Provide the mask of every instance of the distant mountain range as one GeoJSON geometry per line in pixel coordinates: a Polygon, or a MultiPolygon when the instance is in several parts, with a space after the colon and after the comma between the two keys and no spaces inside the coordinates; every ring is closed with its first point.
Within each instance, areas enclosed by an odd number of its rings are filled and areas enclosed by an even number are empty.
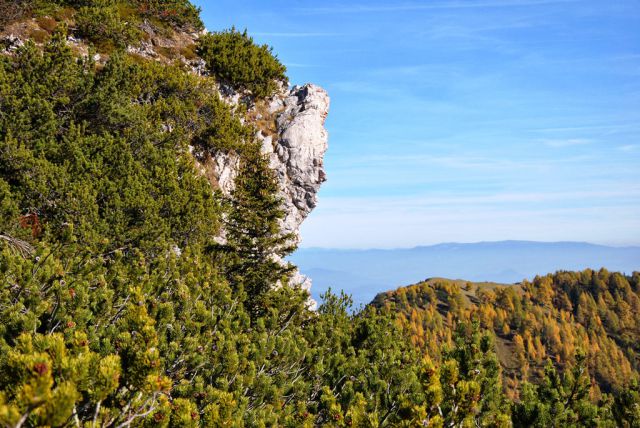
{"type": "Polygon", "coordinates": [[[352,295],[356,304],[368,304],[377,293],[434,277],[440,277],[473,281],[487,281],[510,284],[560,270],[580,271],[587,268],[598,269],[603,267],[609,270],[629,273],[640,269],[640,247],[614,247],[577,242],[500,241],[464,244],[458,243],[446,243],[430,246],[423,246],[407,249],[379,249],[357,250],[313,248],[302,248],[290,257],[291,261],[313,280],[312,295],[316,298],[330,287],[335,291],[343,290],[352,295]]]}

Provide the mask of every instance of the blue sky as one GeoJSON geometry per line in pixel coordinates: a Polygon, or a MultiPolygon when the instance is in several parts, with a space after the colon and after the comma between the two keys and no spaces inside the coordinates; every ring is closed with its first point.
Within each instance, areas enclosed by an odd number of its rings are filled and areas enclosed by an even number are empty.
{"type": "Polygon", "coordinates": [[[303,246],[363,248],[378,247],[406,247],[444,242],[469,242],[514,239],[549,241],[572,240],[618,245],[640,244],[640,4],[639,0],[558,0],[306,1],[263,1],[218,0],[195,2],[202,7],[205,24],[213,31],[231,27],[246,28],[258,43],[268,43],[287,67],[292,84],[317,83],[328,91],[333,102],[327,123],[331,144],[324,163],[329,177],[320,193],[319,205],[302,227],[303,246]]]}

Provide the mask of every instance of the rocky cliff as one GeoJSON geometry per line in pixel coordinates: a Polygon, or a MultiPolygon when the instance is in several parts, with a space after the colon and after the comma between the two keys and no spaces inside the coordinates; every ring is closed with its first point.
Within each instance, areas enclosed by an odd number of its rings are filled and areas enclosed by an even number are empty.
{"type": "MultiPolygon", "coordinates": [[[[327,179],[323,166],[323,158],[328,146],[328,133],[324,126],[330,104],[329,96],[324,89],[312,84],[290,88],[283,88],[264,105],[255,105],[250,112],[250,118],[258,125],[259,131],[256,137],[262,141],[262,151],[270,160],[270,166],[275,171],[280,187],[280,196],[282,200],[285,216],[281,223],[282,231],[293,235],[297,245],[300,241],[299,229],[302,223],[317,204],[317,194],[321,185],[327,179]],[[273,124],[272,128],[263,124],[273,124]]],[[[207,174],[213,176],[215,184],[228,196],[233,189],[238,169],[238,158],[232,154],[221,152],[214,154],[207,167],[207,174]]],[[[311,286],[311,280],[296,271],[292,279],[293,285],[300,285],[308,291],[311,286]]],[[[237,102],[237,94],[227,93],[226,98],[230,102],[237,102]]]]}
{"type": "MultiPolygon", "coordinates": [[[[257,138],[261,140],[263,153],[269,157],[271,166],[276,173],[280,186],[280,195],[285,213],[282,225],[283,232],[294,234],[298,243],[300,225],[317,204],[317,193],[326,176],[323,166],[323,158],[328,145],[328,134],[323,125],[328,113],[330,100],[325,90],[312,84],[296,86],[291,89],[283,89],[269,100],[262,112],[251,116],[257,121],[275,122],[275,133],[264,129],[258,132],[257,138]]],[[[210,172],[224,194],[229,194],[232,190],[238,167],[238,159],[234,155],[222,152],[214,154],[210,172]]],[[[254,112],[260,108],[253,106],[254,112]]]]}

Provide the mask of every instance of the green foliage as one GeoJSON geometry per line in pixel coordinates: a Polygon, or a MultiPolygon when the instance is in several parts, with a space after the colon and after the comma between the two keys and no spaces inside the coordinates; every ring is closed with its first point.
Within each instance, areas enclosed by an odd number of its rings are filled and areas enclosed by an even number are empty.
{"type": "Polygon", "coordinates": [[[537,277],[530,283],[525,280],[522,285],[506,286],[475,284],[475,290],[462,282],[435,279],[378,295],[374,301],[375,306],[397,309],[399,321],[410,330],[412,342],[436,361],[440,358],[437,348],[451,344],[451,330],[460,321],[476,321],[496,335],[496,350],[503,368],[504,380],[511,398],[516,398],[519,383],[526,381],[537,383],[544,375],[546,361],[551,357],[556,367],[561,373],[574,366],[576,351],[580,348],[585,350],[587,367],[593,378],[594,398],[606,393],[621,393],[629,383],[638,378],[640,351],[636,335],[640,328],[640,297],[637,274],[630,276],[588,269],[582,272],[563,272],[537,277]]]}
{"type": "Polygon", "coordinates": [[[194,77],[179,69],[115,54],[102,68],[73,56],[60,32],[41,51],[31,44],[0,61],[0,197],[0,416],[2,423],[35,425],[94,424],[98,426],[194,426],[198,425],[309,426],[336,421],[383,426],[399,422],[407,404],[421,394],[415,370],[416,356],[389,314],[371,309],[352,316],[347,298],[328,295],[317,315],[306,309],[308,294],[291,287],[276,287],[288,283],[287,267],[275,262],[273,256],[287,254],[289,237],[280,233],[278,223],[282,216],[274,178],[252,137],[254,130],[241,124],[238,113],[220,101],[209,78],[194,77]],[[194,155],[202,160],[217,150],[238,155],[242,171],[229,201],[220,197],[195,168],[194,155]],[[224,222],[228,244],[214,245],[224,222]],[[35,251],[16,251],[18,241],[35,247],[35,251]]]}
{"type": "Polygon", "coordinates": [[[203,26],[200,16],[200,9],[192,4],[189,0],[136,0],[131,2],[135,6],[142,17],[149,18],[154,18],[162,22],[166,22],[175,27],[182,29],[188,29],[201,30],[203,26]]]}
{"type": "Polygon", "coordinates": [[[27,418],[31,425],[62,426],[71,416],[75,410],[74,406],[82,394],[90,395],[96,400],[101,401],[116,390],[120,373],[120,360],[118,356],[112,355],[102,358],[97,354],[89,350],[86,334],[77,331],[67,335],[67,340],[60,332],[48,335],[24,333],[16,338],[16,343],[0,361],[1,369],[5,376],[0,386],[5,393],[0,401],[0,422],[4,425],[14,425],[27,418]]]}
{"type": "Polygon", "coordinates": [[[585,364],[586,360],[584,354],[578,353],[576,357],[576,365],[561,377],[551,362],[547,364],[544,377],[539,385],[523,384],[522,400],[514,405],[513,414],[513,421],[515,426],[545,427],[603,427],[615,426],[606,407],[599,407],[591,402],[589,395],[591,388],[590,378],[585,364]]]}
{"type": "Polygon", "coordinates": [[[96,47],[100,53],[109,53],[137,44],[144,38],[148,38],[150,33],[170,34],[175,31],[190,32],[200,31],[204,28],[199,16],[201,10],[187,0],[58,0],[54,1],[34,0],[0,0],[0,28],[12,23],[34,17],[44,30],[39,32],[39,42],[46,38],[56,25],[71,27],[74,36],[87,40],[96,47]]]}
{"type": "Polygon", "coordinates": [[[278,82],[286,82],[286,68],[280,62],[267,45],[256,45],[246,31],[240,32],[233,28],[226,31],[207,34],[199,39],[198,53],[206,61],[208,69],[220,80],[230,84],[237,89],[250,91],[254,97],[260,98],[271,95],[278,88],[278,82]]]}
{"type": "Polygon", "coordinates": [[[350,299],[346,295],[335,296],[328,293],[318,311],[318,315],[308,327],[309,340],[317,350],[309,373],[312,380],[312,395],[320,394],[320,405],[309,409],[317,412],[316,423],[322,425],[374,427],[379,426],[394,426],[407,417],[410,404],[422,399],[421,386],[417,372],[419,356],[407,341],[403,340],[403,332],[394,323],[392,314],[369,307],[357,314],[349,315],[350,299]]]}
{"type": "Polygon", "coordinates": [[[640,427],[640,382],[635,381],[615,397],[613,405],[613,415],[618,426],[625,428],[636,428],[640,427]]]}
{"type": "Polygon", "coordinates": [[[77,35],[90,41],[96,44],[101,51],[110,50],[114,48],[118,48],[122,49],[135,42],[139,41],[141,37],[141,32],[133,23],[125,21],[120,15],[118,6],[107,0],[92,2],[91,6],[80,7],[74,17],[77,30],[77,35]]]}
{"type": "Polygon", "coordinates": [[[635,426],[639,400],[637,362],[637,339],[639,275],[626,276],[603,271],[564,272],[538,277],[531,283],[525,281],[522,286],[501,287],[489,284],[476,284],[436,279],[378,295],[371,304],[397,314],[397,323],[407,329],[410,340],[425,356],[422,378],[429,405],[414,407],[414,417],[433,427],[443,424],[454,407],[462,417],[453,423],[488,423],[463,419],[464,415],[475,414],[482,418],[493,417],[489,425],[506,424],[510,412],[514,426],[635,426]],[[482,377],[481,361],[486,361],[486,383],[476,383],[459,375],[470,371],[482,377]],[[488,334],[478,341],[478,331],[467,327],[471,323],[478,323],[488,334]],[[479,390],[489,406],[481,409],[475,395],[479,390]],[[511,400],[511,412],[506,406],[500,383],[511,400]],[[503,367],[501,371],[492,349],[497,351],[503,367]],[[459,332],[454,336],[450,335],[453,328],[459,332]],[[460,382],[460,387],[450,388],[456,382],[460,382]]]}
{"type": "Polygon", "coordinates": [[[217,250],[225,255],[228,268],[226,275],[236,290],[243,290],[254,303],[253,312],[261,313],[266,305],[263,299],[275,283],[286,280],[287,273],[291,271],[291,267],[280,259],[294,251],[293,236],[283,234],[280,230],[280,222],[284,216],[280,200],[277,196],[278,184],[273,172],[268,166],[268,161],[260,153],[257,146],[246,152],[245,159],[241,162],[230,203],[230,211],[225,220],[226,244],[217,246],[217,250]]]}
{"type": "Polygon", "coordinates": [[[132,24],[139,24],[142,19],[150,19],[157,23],[183,30],[200,30],[204,27],[199,16],[200,10],[188,0],[57,0],[53,1],[33,0],[22,0],[23,8],[36,15],[55,15],[60,8],[71,8],[78,9],[81,13],[90,14],[82,19],[89,19],[92,26],[103,30],[107,28],[109,23],[102,23],[103,27],[98,27],[102,24],[97,20],[101,17],[108,17],[111,23],[116,25],[108,28],[109,32],[115,31],[117,26],[127,23],[132,24]]]}
{"type": "Polygon", "coordinates": [[[483,426],[510,427],[510,409],[502,390],[500,367],[494,352],[490,335],[481,334],[477,325],[460,324],[457,329],[453,349],[444,352],[440,367],[435,366],[429,357],[424,357],[421,373],[421,379],[425,393],[424,403],[412,409],[413,419],[424,426],[434,427],[445,426],[462,426],[466,427],[483,426]]]}
{"type": "Polygon", "coordinates": [[[100,71],[88,62],[78,62],[64,44],[60,35],[52,41],[43,54],[33,46],[26,46],[15,60],[0,62],[0,108],[5,113],[0,119],[1,158],[0,183],[6,183],[5,218],[11,220],[4,232],[25,237],[18,221],[20,216],[33,215],[42,224],[45,234],[59,237],[72,227],[75,239],[91,248],[104,250],[140,248],[149,251],[169,243],[177,245],[204,244],[218,233],[221,204],[213,198],[208,181],[196,175],[188,147],[190,140],[196,145],[205,135],[218,134],[212,127],[226,129],[223,144],[241,146],[248,134],[206,82],[202,82],[178,69],[153,63],[139,63],[117,55],[100,71]]]}

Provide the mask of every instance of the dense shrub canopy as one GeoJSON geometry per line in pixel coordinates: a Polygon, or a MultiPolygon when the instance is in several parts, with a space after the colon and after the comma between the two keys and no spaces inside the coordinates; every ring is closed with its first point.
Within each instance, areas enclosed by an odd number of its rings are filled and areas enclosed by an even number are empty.
{"type": "Polygon", "coordinates": [[[62,35],[58,35],[47,47],[43,56],[34,46],[26,46],[15,59],[4,58],[0,65],[0,135],[4,143],[0,149],[0,184],[10,190],[14,210],[5,214],[11,221],[4,232],[22,234],[16,220],[21,216],[31,216],[43,225],[42,233],[58,236],[65,225],[73,225],[77,238],[88,247],[110,249],[125,247],[151,248],[167,240],[181,246],[201,241],[218,233],[220,204],[213,199],[208,182],[194,174],[193,162],[187,154],[189,142],[198,140],[222,121],[229,123],[226,128],[239,131],[233,136],[235,145],[241,146],[247,137],[238,120],[228,113],[213,117],[209,113],[228,110],[205,82],[199,81],[178,69],[149,62],[141,64],[123,56],[116,56],[99,72],[91,62],[76,60],[66,46],[62,35]]]}
{"type": "Polygon", "coordinates": [[[374,305],[397,312],[398,322],[412,332],[410,338],[417,348],[436,359],[440,358],[439,349],[452,343],[451,329],[458,321],[478,321],[483,328],[493,332],[497,338],[497,351],[504,369],[504,381],[510,396],[517,398],[522,384],[529,382],[539,383],[549,372],[548,362],[553,360],[553,368],[564,375],[571,372],[578,363],[576,354],[584,353],[580,364],[588,369],[591,377],[589,395],[600,399],[608,393],[618,396],[640,377],[640,350],[637,339],[640,328],[640,272],[629,276],[604,270],[596,271],[588,269],[582,272],[561,272],[537,277],[518,286],[502,286],[487,284],[461,283],[442,279],[436,279],[377,295],[374,305]]]}
{"type": "Polygon", "coordinates": [[[98,6],[84,6],[79,8],[78,12],[74,15],[75,25],[77,29],[77,36],[90,41],[98,46],[102,50],[108,50],[112,48],[125,48],[129,45],[138,41],[141,37],[141,32],[131,23],[124,20],[120,14],[117,5],[106,3],[98,6]]]}
{"type": "Polygon", "coordinates": [[[58,26],[67,25],[74,36],[89,42],[101,53],[111,53],[116,50],[121,50],[131,45],[135,46],[157,34],[168,36],[177,32],[195,32],[203,29],[203,25],[199,17],[199,10],[187,0],[58,0],[54,1],[34,0],[0,0],[0,29],[13,22],[35,17],[40,29],[31,29],[29,36],[40,42],[58,26]]]}
{"type": "Polygon", "coordinates": [[[254,96],[259,98],[271,95],[277,88],[277,82],[286,82],[286,68],[273,54],[271,49],[266,45],[256,45],[246,31],[240,32],[233,28],[229,30],[208,34],[200,38],[198,50],[199,55],[205,60],[210,71],[219,79],[230,84],[236,88],[243,90],[249,90],[254,96]]]}
{"type": "Polygon", "coordinates": [[[72,10],[92,9],[92,13],[98,14],[100,9],[111,9],[115,13],[111,18],[135,23],[142,19],[149,19],[158,23],[162,23],[178,29],[188,29],[199,30],[204,28],[199,16],[199,9],[187,0],[51,0],[0,0],[0,5],[7,4],[7,9],[21,11],[22,16],[37,15],[52,15],[65,8],[72,10]],[[14,6],[10,7],[11,2],[14,6]]]}

